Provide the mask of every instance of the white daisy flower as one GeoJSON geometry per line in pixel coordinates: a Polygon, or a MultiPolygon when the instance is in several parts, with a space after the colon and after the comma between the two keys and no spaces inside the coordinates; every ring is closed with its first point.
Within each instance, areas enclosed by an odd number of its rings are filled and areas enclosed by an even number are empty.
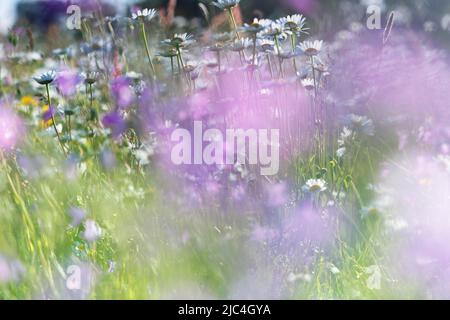
{"type": "Polygon", "coordinates": [[[362,116],[354,114],[348,114],[343,120],[344,125],[345,125],[358,132],[360,132],[369,136],[373,136],[375,131],[373,120],[372,120],[366,116],[362,116]]]}
{"type": "Polygon", "coordinates": [[[313,193],[319,193],[324,191],[327,190],[327,186],[326,182],[322,179],[309,179],[302,188],[302,189],[304,192],[313,193]]]}
{"type": "Polygon", "coordinates": [[[302,86],[308,91],[310,91],[314,90],[315,84],[314,85],[314,80],[311,78],[304,78],[306,79],[302,79],[301,82],[302,86]]]}
{"type": "Polygon", "coordinates": [[[262,31],[266,28],[270,26],[273,22],[272,20],[268,19],[260,19],[254,18],[253,22],[250,24],[244,24],[243,28],[242,26],[241,29],[241,30],[245,32],[250,33],[256,34],[262,31]]]}
{"type": "Polygon", "coordinates": [[[323,41],[315,40],[317,41],[305,41],[299,44],[300,48],[306,55],[311,56],[315,56],[319,54],[321,50],[323,45],[323,41]]]}
{"type": "Polygon", "coordinates": [[[171,39],[167,39],[163,41],[163,44],[170,45],[176,48],[181,48],[186,47],[196,42],[194,40],[192,35],[185,33],[183,34],[175,34],[171,39]]]}
{"type": "Polygon", "coordinates": [[[300,14],[297,14],[285,17],[284,17],[277,20],[276,22],[281,25],[286,29],[292,32],[298,33],[301,32],[305,32],[307,29],[304,28],[306,22],[306,18],[302,15],[300,14]]]}
{"type": "Polygon", "coordinates": [[[276,22],[272,22],[264,31],[264,35],[266,36],[273,37],[281,37],[285,35],[284,29],[282,25],[276,22]]]}
{"type": "Polygon", "coordinates": [[[158,13],[157,10],[153,9],[146,9],[148,8],[141,10],[137,10],[137,11],[132,13],[132,19],[135,20],[140,19],[138,18],[145,20],[150,21],[157,16],[158,13]]]}
{"type": "Polygon", "coordinates": [[[269,39],[258,39],[257,42],[257,46],[259,49],[260,50],[265,52],[272,51],[275,45],[274,41],[269,39]]]}
{"type": "Polygon", "coordinates": [[[83,81],[87,84],[94,84],[97,80],[99,76],[98,72],[94,71],[90,71],[86,72],[82,72],[81,74],[81,78],[85,80],[83,81]]]}
{"type": "Polygon", "coordinates": [[[237,39],[231,44],[230,49],[233,51],[237,51],[235,52],[246,50],[244,49],[248,48],[253,45],[252,42],[252,40],[248,38],[240,38],[242,39],[237,39]]]}
{"type": "Polygon", "coordinates": [[[56,77],[56,72],[53,70],[44,73],[32,78],[36,81],[36,82],[42,85],[47,85],[53,82],[56,77]]]}

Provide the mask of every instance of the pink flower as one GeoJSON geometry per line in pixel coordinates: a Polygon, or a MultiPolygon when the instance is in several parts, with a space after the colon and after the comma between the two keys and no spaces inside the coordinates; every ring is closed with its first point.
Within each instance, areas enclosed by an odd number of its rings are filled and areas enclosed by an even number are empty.
{"type": "Polygon", "coordinates": [[[18,115],[13,111],[7,107],[0,105],[0,148],[3,151],[8,151],[14,148],[19,141],[23,135],[24,128],[22,121],[18,115]]]}

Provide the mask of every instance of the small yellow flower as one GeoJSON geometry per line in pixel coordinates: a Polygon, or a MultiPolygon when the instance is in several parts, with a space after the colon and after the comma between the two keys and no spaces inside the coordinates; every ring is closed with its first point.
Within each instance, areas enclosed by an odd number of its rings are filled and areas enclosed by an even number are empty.
{"type": "Polygon", "coordinates": [[[20,104],[24,106],[31,106],[35,107],[38,106],[38,101],[31,96],[25,96],[21,98],[20,104]]]}
{"type": "MultiPolygon", "coordinates": [[[[53,122],[52,119],[50,119],[46,121],[44,120],[41,121],[41,127],[45,129],[51,126],[52,124],[53,126],[53,122]]],[[[42,108],[42,114],[45,114],[49,109],[49,105],[44,105],[42,108]]]]}

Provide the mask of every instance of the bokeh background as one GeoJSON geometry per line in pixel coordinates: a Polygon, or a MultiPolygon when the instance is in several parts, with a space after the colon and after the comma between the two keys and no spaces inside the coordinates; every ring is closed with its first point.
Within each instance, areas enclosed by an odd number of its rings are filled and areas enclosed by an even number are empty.
{"type": "MultiPolygon", "coordinates": [[[[450,2],[439,0],[347,0],[339,1],[317,0],[245,0],[240,6],[245,20],[263,16],[270,18],[292,13],[300,12],[307,16],[314,24],[315,28],[331,37],[335,33],[350,23],[358,20],[366,22],[366,8],[371,5],[377,5],[381,7],[384,14],[383,21],[387,19],[386,14],[390,11],[395,10],[397,14],[397,26],[401,25],[427,31],[434,34],[434,38],[443,44],[449,46],[450,34],[450,2]]],[[[2,7],[0,13],[0,31],[4,33],[18,23],[27,23],[32,27],[46,28],[66,17],[66,8],[73,3],[77,3],[86,8],[101,5],[107,13],[122,13],[130,10],[132,6],[159,8],[167,7],[169,0],[152,0],[144,1],[122,0],[87,0],[79,1],[49,0],[7,0],[2,2],[2,7]]],[[[199,6],[199,2],[209,5],[212,0],[176,0],[176,15],[188,18],[203,17],[199,6]]]]}

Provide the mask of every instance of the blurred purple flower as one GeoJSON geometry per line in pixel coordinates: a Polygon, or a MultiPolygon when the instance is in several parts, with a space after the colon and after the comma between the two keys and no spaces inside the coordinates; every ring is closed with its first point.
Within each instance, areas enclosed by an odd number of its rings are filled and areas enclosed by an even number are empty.
{"type": "Polygon", "coordinates": [[[75,71],[73,70],[67,69],[60,72],[56,80],[57,85],[62,95],[66,96],[66,97],[74,95],[76,93],[76,89],[77,85],[81,82],[81,78],[79,74],[75,71]]]}
{"type": "Polygon", "coordinates": [[[68,210],[68,213],[69,215],[72,219],[71,224],[73,227],[77,227],[83,220],[86,216],[86,211],[78,207],[73,207],[68,210]]]}
{"type": "Polygon", "coordinates": [[[279,235],[279,231],[276,231],[278,230],[272,228],[259,225],[256,225],[253,229],[251,235],[252,240],[259,242],[263,242],[275,240],[279,235]]]}
{"type": "Polygon", "coordinates": [[[56,112],[55,108],[53,106],[49,106],[47,110],[46,109],[42,115],[42,119],[46,122],[50,121],[55,114],[56,112]]]}
{"type": "Polygon", "coordinates": [[[114,79],[111,83],[111,93],[115,101],[118,108],[126,108],[130,106],[134,102],[135,98],[135,94],[133,90],[130,85],[132,85],[130,81],[127,77],[121,76],[114,79]]]}
{"type": "Polygon", "coordinates": [[[46,158],[38,155],[34,156],[29,156],[21,154],[17,156],[17,163],[23,171],[24,176],[34,179],[39,177],[44,174],[46,169],[48,168],[47,164],[48,162],[46,158]]]}
{"type": "Polygon", "coordinates": [[[295,243],[305,241],[316,246],[328,244],[326,243],[333,238],[333,223],[330,217],[321,214],[320,210],[316,209],[309,203],[304,203],[297,209],[284,219],[283,224],[283,235],[285,239],[285,244],[288,248],[295,243]]]}
{"type": "Polygon", "coordinates": [[[3,151],[7,151],[13,149],[19,141],[24,135],[24,128],[23,123],[19,116],[13,111],[7,107],[0,104],[0,147],[3,151]]]}
{"type": "Polygon", "coordinates": [[[85,240],[89,242],[95,242],[97,239],[101,237],[102,231],[99,225],[93,220],[87,220],[84,224],[85,230],[82,235],[85,240]]]}
{"type": "Polygon", "coordinates": [[[20,261],[12,259],[9,258],[0,254],[0,285],[5,284],[11,282],[16,282],[20,280],[25,272],[25,268],[23,266],[20,261]]]}
{"type": "Polygon", "coordinates": [[[106,149],[102,151],[100,155],[100,160],[102,165],[105,170],[111,170],[115,167],[117,162],[114,154],[111,150],[107,149],[106,149]]]}
{"type": "Polygon", "coordinates": [[[287,188],[285,184],[286,183],[279,183],[277,184],[272,184],[266,187],[267,201],[267,205],[271,207],[278,207],[282,206],[287,202],[288,198],[287,188]]]}
{"type": "Polygon", "coordinates": [[[121,115],[117,112],[112,112],[105,114],[102,120],[102,122],[103,126],[110,129],[113,136],[116,138],[122,134],[126,129],[126,124],[124,120],[121,115]]]}

